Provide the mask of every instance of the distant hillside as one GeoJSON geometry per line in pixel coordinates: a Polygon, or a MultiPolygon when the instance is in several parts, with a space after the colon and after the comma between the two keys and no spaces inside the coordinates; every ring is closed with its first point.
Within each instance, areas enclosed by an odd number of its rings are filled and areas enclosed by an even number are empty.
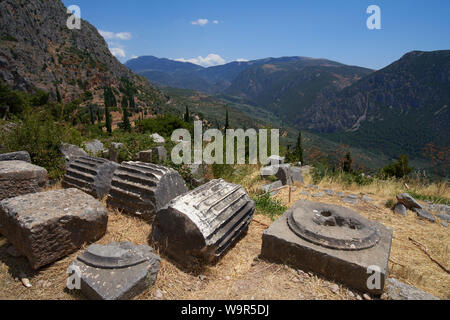
{"type": "Polygon", "coordinates": [[[298,127],[307,128],[316,132],[335,133],[329,137],[361,147],[380,150],[391,156],[407,153],[416,157],[421,157],[425,144],[432,142],[441,146],[450,146],[450,50],[445,51],[423,52],[415,51],[407,54],[398,61],[383,69],[368,76],[337,93],[328,95],[321,95],[302,116],[296,118],[295,123],[298,127]]]}
{"type": "Polygon", "coordinates": [[[67,102],[80,97],[88,92],[94,102],[102,102],[103,86],[107,85],[117,88],[122,78],[128,78],[138,90],[137,104],[149,105],[163,103],[166,99],[159,91],[154,88],[142,77],[138,76],[119,62],[110,52],[106,43],[95,27],[83,20],[81,24],[81,30],[71,30],[67,28],[66,23],[69,16],[65,7],[60,0],[33,1],[23,0],[1,0],[0,8],[0,78],[14,88],[30,92],[37,88],[42,89],[50,93],[52,98],[56,99],[58,92],[63,101],[67,102]]]}

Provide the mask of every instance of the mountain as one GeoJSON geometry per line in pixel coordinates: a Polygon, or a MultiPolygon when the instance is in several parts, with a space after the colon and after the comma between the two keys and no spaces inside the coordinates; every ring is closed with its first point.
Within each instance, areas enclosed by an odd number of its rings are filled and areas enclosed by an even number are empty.
{"type": "Polygon", "coordinates": [[[164,95],[149,84],[145,78],[138,76],[122,64],[111,54],[105,41],[96,28],[82,19],[80,30],[71,30],[66,26],[69,15],[66,8],[60,0],[31,1],[25,0],[1,0],[0,6],[0,79],[14,88],[30,92],[36,88],[48,91],[54,100],[59,94],[66,103],[89,92],[94,102],[102,101],[103,87],[107,85],[117,89],[120,85],[121,80],[128,79],[138,90],[137,103],[148,105],[155,103],[162,103],[165,99],[164,95]]]}
{"type": "Polygon", "coordinates": [[[326,133],[334,133],[330,137],[365,148],[381,150],[391,156],[396,156],[400,153],[407,153],[416,157],[421,157],[426,144],[432,142],[438,146],[449,147],[450,141],[450,50],[427,52],[416,51],[406,54],[402,58],[383,69],[371,74],[350,86],[328,96],[322,95],[313,103],[306,113],[294,120],[297,127],[307,128],[312,131],[326,133]]]}
{"type": "Polygon", "coordinates": [[[344,65],[330,60],[298,57],[270,59],[261,64],[253,66],[240,73],[232,82],[231,86],[222,93],[231,96],[237,96],[253,104],[269,110],[284,119],[290,122],[292,118],[300,117],[309,109],[318,96],[338,92],[372,72],[372,70],[363,68],[344,65]]]}

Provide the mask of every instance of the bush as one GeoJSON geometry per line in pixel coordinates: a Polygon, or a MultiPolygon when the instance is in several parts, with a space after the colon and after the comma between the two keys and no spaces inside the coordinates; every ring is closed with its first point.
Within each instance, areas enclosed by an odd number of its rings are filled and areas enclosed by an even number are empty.
{"type": "Polygon", "coordinates": [[[183,129],[192,130],[192,126],[185,122],[181,119],[174,115],[166,114],[168,115],[159,116],[156,118],[152,118],[140,120],[136,120],[136,131],[143,133],[157,133],[165,137],[170,137],[175,129],[183,129]]]}
{"type": "Polygon", "coordinates": [[[387,166],[383,169],[383,172],[386,177],[395,177],[399,179],[403,178],[410,174],[413,170],[413,168],[409,166],[409,156],[407,155],[402,155],[398,160],[398,161],[387,166]]]}
{"type": "Polygon", "coordinates": [[[59,149],[64,133],[64,127],[57,124],[53,120],[47,113],[41,112],[42,113],[28,111],[24,113],[23,120],[9,132],[2,136],[2,140],[9,152],[25,150],[29,152],[33,163],[48,169],[49,177],[53,179],[61,177],[64,172],[64,160],[61,156],[59,149]]]}
{"type": "Polygon", "coordinates": [[[272,199],[269,193],[265,194],[261,196],[255,197],[252,196],[252,198],[255,202],[256,206],[256,211],[261,214],[269,216],[274,221],[276,217],[284,213],[288,208],[282,205],[281,206],[281,201],[272,199]]]}

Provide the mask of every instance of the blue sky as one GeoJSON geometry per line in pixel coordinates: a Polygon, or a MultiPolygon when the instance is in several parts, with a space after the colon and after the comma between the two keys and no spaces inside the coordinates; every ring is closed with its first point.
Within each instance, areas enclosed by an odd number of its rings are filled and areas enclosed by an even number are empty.
{"type": "Polygon", "coordinates": [[[113,53],[123,62],[135,56],[151,55],[173,59],[182,59],[207,66],[241,59],[250,60],[268,57],[295,56],[304,56],[329,59],[348,64],[380,69],[397,60],[406,53],[413,50],[433,50],[450,49],[450,1],[446,0],[369,0],[283,0],[273,1],[259,0],[195,1],[153,0],[62,0],[66,6],[77,5],[81,8],[81,17],[101,30],[113,53]],[[378,5],[381,10],[382,30],[369,30],[365,24],[370,14],[366,13],[368,5],[378,5]]]}

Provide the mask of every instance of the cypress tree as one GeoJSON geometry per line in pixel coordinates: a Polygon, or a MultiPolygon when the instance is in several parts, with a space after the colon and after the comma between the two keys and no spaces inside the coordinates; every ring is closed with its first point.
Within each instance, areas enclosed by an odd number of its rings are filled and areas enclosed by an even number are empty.
{"type": "Polygon", "coordinates": [[[352,171],[352,160],[350,152],[347,152],[345,159],[343,163],[343,171],[347,173],[351,173],[352,171]]]}
{"type": "Polygon", "coordinates": [[[296,158],[296,160],[300,161],[302,164],[303,166],[304,162],[303,150],[302,141],[302,134],[300,131],[299,133],[296,146],[294,153],[296,158]]]}
{"type": "Polygon", "coordinates": [[[128,99],[124,96],[121,104],[123,112],[123,116],[122,129],[126,131],[130,131],[131,130],[131,126],[128,115],[128,99]]]}
{"type": "Polygon", "coordinates": [[[226,111],[226,115],[225,126],[225,132],[230,128],[229,123],[229,112],[227,107],[226,111]]]}
{"type": "Polygon", "coordinates": [[[184,121],[188,123],[190,122],[190,118],[189,109],[187,105],[186,107],[186,111],[184,117],[184,121]]]}

